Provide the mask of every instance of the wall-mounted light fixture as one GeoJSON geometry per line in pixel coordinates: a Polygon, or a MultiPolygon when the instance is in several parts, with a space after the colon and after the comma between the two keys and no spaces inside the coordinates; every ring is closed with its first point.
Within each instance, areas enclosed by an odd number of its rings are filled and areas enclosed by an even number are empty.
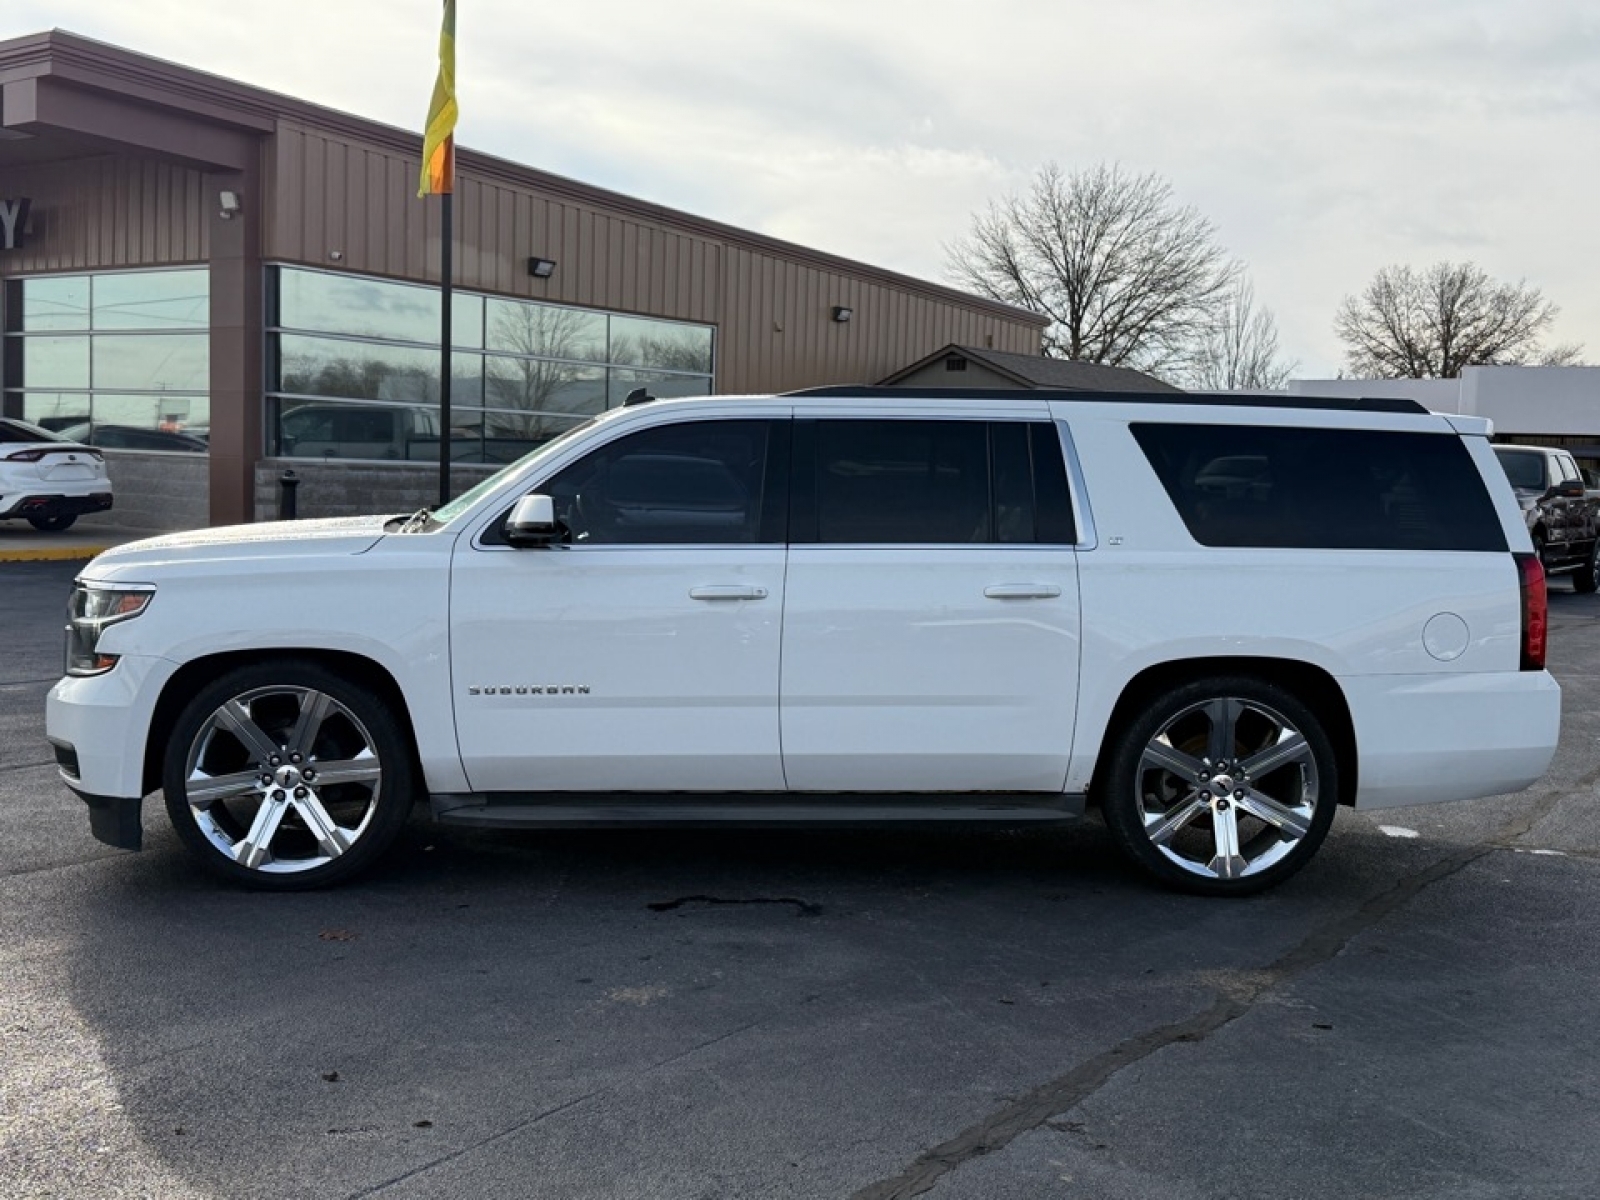
{"type": "Polygon", "coordinates": [[[843,306],[834,306],[831,310],[831,318],[834,322],[841,323],[849,322],[852,318],[854,314],[852,308],[843,306]]]}
{"type": "Polygon", "coordinates": [[[538,278],[547,278],[553,275],[557,265],[556,261],[538,257],[529,257],[528,262],[528,271],[531,276],[538,278]]]}
{"type": "Polygon", "coordinates": [[[241,211],[241,201],[238,193],[231,190],[224,190],[219,193],[218,201],[219,205],[219,216],[225,220],[231,219],[241,211]]]}

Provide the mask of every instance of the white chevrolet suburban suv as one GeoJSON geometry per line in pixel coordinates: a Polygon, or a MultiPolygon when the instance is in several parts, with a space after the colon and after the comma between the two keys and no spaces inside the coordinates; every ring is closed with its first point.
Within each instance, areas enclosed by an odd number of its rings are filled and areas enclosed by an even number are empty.
{"type": "Polygon", "coordinates": [[[776,396],[663,400],[614,410],[538,450],[435,512],[212,529],[131,543],[89,563],[70,597],[66,675],[49,694],[47,725],[65,783],[87,801],[96,838],[137,849],[143,796],[160,788],[181,840],[214,871],[263,888],[304,888],[347,879],[377,859],[424,796],[438,822],[481,827],[949,822],[1043,825],[1099,808],[1116,843],[1163,883],[1211,894],[1249,893],[1287,878],[1316,852],[1340,804],[1372,809],[1515,792],[1543,774],[1557,744],[1560,689],[1543,667],[1547,602],[1542,571],[1483,419],[1430,414],[1409,401],[1026,392],[911,392],[851,387],[776,396]]]}

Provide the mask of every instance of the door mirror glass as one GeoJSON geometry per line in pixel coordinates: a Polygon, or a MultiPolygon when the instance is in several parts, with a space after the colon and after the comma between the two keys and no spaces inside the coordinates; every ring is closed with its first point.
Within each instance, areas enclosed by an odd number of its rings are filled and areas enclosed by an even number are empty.
{"type": "Polygon", "coordinates": [[[515,504],[505,523],[505,541],[514,546],[544,546],[563,540],[564,530],[555,518],[554,503],[550,495],[530,494],[522,497],[515,504]]]}

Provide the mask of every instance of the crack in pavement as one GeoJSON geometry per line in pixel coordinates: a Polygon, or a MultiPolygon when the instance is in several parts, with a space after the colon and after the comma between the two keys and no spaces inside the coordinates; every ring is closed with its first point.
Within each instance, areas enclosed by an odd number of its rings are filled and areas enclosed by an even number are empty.
{"type": "Polygon", "coordinates": [[[542,1112],[461,1148],[433,1159],[399,1175],[354,1192],[348,1193],[344,1200],[360,1200],[364,1197],[369,1197],[437,1167],[453,1161],[484,1147],[493,1144],[596,1097],[602,1093],[597,1091],[579,1097],[542,1112]]]}
{"type": "MultiPolygon", "coordinates": [[[[1357,936],[1369,930],[1435,882],[1449,877],[1496,851],[1516,850],[1515,841],[1529,833],[1572,788],[1536,796],[1520,815],[1504,823],[1487,843],[1461,849],[1367,900],[1354,911],[1328,922],[1264,969],[1246,974],[1237,985],[1217,997],[1211,1007],[1182,1021],[1161,1026],[1124,1041],[1057,1078],[1031,1090],[997,1112],[920,1155],[900,1174],[871,1184],[853,1193],[851,1200],[904,1200],[930,1191],[944,1177],[972,1159],[1001,1150],[1019,1136],[1045,1124],[1086,1100],[1118,1073],[1169,1046],[1185,1042],[1201,1042],[1249,1012],[1262,996],[1335,957],[1357,936]]],[[[1580,791],[1600,778],[1600,770],[1576,783],[1580,791]]]]}
{"type": "Polygon", "coordinates": [[[1352,912],[1327,923],[1269,966],[1250,974],[1227,994],[1218,996],[1211,1007],[1184,1020],[1161,1026],[1126,1040],[1059,1077],[1029,1091],[994,1114],[919,1156],[900,1174],[871,1184],[853,1193],[851,1200],[905,1200],[931,1190],[943,1177],[973,1159],[1002,1149],[1019,1136],[1030,1132],[1081,1103],[1121,1071],[1173,1044],[1203,1041],[1250,1011],[1261,996],[1334,957],[1355,937],[1369,929],[1434,882],[1458,872],[1500,847],[1478,846],[1451,855],[1372,898],[1352,912]]]}
{"type": "MultiPolygon", "coordinates": [[[[347,1195],[345,1200],[360,1200],[378,1193],[512,1136],[545,1120],[605,1094],[611,1089],[601,1088],[540,1113],[455,1150],[437,1157],[401,1174],[347,1195]]],[[[751,1022],[715,1036],[648,1066],[642,1074],[647,1074],[688,1057],[700,1051],[755,1028],[761,1022],[751,1022]]]]}

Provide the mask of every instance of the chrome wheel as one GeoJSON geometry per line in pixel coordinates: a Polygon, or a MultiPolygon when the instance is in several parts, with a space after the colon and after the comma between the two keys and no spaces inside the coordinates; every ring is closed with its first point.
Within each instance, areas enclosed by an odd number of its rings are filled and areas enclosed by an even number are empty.
{"type": "Polygon", "coordinates": [[[1135,859],[1171,884],[1202,892],[1235,893],[1258,890],[1291,875],[1313,854],[1330,827],[1338,795],[1334,750],[1316,715],[1290,692],[1264,681],[1241,677],[1196,681],[1151,702],[1121,735],[1099,796],[1108,826],[1135,859]]]}
{"type": "Polygon", "coordinates": [[[1309,831],[1319,798],[1319,773],[1307,739],[1286,718],[1263,704],[1226,696],[1189,707],[1170,720],[1145,747],[1139,767],[1139,803],[1145,834],[1160,853],[1183,870],[1214,879],[1239,879],[1267,869],[1284,859],[1309,831]]]}
{"type": "Polygon", "coordinates": [[[371,823],[382,784],[383,768],[369,731],[351,709],[326,693],[305,687],[266,687],[231,698],[212,713],[194,737],[188,754],[184,793],[197,827],[216,849],[247,869],[272,873],[301,872],[328,865],[352,847],[371,823]]]}
{"type": "Polygon", "coordinates": [[[288,659],[239,666],[201,687],[177,717],[166,749],[163,777],[167,811],[180,838],[208,869],[249,886],[272,890],[308,889],[348,879],[367,867],[392,844],[407,820],[419,779],[412,742],[385,690],[360,683],[313,660],[288,659]]]}

